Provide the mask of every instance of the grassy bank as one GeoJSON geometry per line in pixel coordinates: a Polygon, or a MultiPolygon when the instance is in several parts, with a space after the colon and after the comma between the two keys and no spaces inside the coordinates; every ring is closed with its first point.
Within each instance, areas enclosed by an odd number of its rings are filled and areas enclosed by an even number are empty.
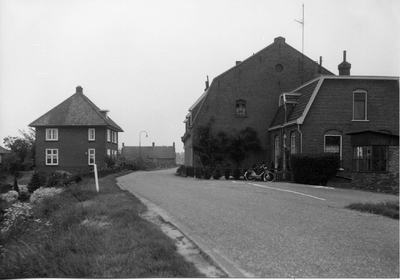
{"type": "Polygon", "coordinates": [[[399,201],[389,201],[391,202],[373,203],[355,203],[351,204],[348,206],[346,208],[363,212],[367,212],[384,216],[389,217],[395,219],[399,219],[399,201]]]}
{"type": "MultiPolygon", "coordinates": [[[[100,180],[100,194],[96,193],[93,179],[88,179],[76,185],[71,186],[59,195],[51,198],[45,198],[43,202],[29,207],[30,203],[21,204],[15,213],[12,226],[8,225],[8,231],[2,230],[0,244],[0,274],[1,278],[25,278],[29,277],[40,278],[44,277],[59,278],[100,278],[105,277],[114,278],[177,277],[181,278],[204,277],[194,266],[177,253],[175,245],[171,239],[164,235],[158,227],[140,217],[140,213],[146,210],[144,205],[135,197],[127,191],[121,190],[115,183],[116,176],[110,175],[100,180]]],[[[1,224],[3,230],[6,226],[7,218],[1,224]]]]}

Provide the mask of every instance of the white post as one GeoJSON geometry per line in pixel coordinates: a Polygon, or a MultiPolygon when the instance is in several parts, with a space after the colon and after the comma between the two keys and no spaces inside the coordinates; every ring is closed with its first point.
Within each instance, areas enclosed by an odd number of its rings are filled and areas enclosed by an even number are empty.
{"type": "Polygon", "coordinates": [[[94,164],[94,171],[95,179],[96,189],[98,193],[99,191],[98,176],[97,170],[97,166],[98,165],[94,164]]]}

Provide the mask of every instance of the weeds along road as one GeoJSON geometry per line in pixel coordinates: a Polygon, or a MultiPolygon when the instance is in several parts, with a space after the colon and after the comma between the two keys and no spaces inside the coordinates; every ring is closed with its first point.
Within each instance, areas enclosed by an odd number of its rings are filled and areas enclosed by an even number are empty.
{"type": "Polygon", "coordinates": [[[164,210],[177,221],[193,232],[207,245],[249,276],[281,278],[307,278],[311,277],[324,278],[367,278],[371,277],[386,278],[399,278],[399,221],[381,216],[344,209],[343,207],[353,202],[379,202],[391,200],[399,200],[397,196],[369,193],[360,191],[281,183],[235,181],[225,180],[205,180],[177,177],[174,170],[169,170],[131,173],[118,179],[119,183],[126,189],[145,198],[164,210]]]}

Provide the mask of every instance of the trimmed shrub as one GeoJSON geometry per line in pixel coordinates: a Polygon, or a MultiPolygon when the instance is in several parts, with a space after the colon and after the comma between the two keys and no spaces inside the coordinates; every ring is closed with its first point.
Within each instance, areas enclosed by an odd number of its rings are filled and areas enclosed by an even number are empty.
{"type": "Polygon", "coordinates": [[[176,172],[176,176],[183,176],[181,177],[185,176],[185,165],[181,165],[181,167],[180,165],[176,172]]]}
{"type": "Polygon", "coordinates": [[[241,173],[240,175],[241,172],[240,169],[234,169],[233,172],[233,176],[235,180],[239,180],[240,178],[241,173]]]}
{"type": "Polygon", "coordinates": [[[335,154],[322,153],[324,154],[299,154],[291,155],[290,159],[290,163],[292,170],[293,178],[295,183],[315,185],[321,185],[325,186],[329,179],[333,178],[336,174],[337,170],[340,166],[340,157],[335,154]]]}
{"type": "Polygon", "coordinates": [[[52,197],[57,195],[61,193],[63,190],[59,188],[43,188],[43,187],[34,191],[30,198],[30,203],[35,204],[37,204],[41,202],[47,197],[52,197]]]}
{"type": "Polygon", "coordinates": [[[17,192],[18,194],[20,192],[17,181],[17,180],[16,176],[14,179],[14,183],[13,190],[17,192]]]}
{"type": "Polygon", "coordinates": [[[231,169],[225,169],[224,176],[226,180],[229,180],[231,171],[229,170],[231,169]]]}
{"type": "Polygon", "coordinates": [[[195,174],[196,178],[201,179],[203,178],[203,168],[201,167],[195,167],[195,174]]]}
{"type": "Polygon", "coordinates": [[[187,166],[186,169],[186,173],[187,177],[194,177],[194,170],[193,166],[187,166]]]}
{"type": "Polygon", "coordinates": [[[219,179],[222,177],[222,174],[220,166],[218,165],[214,171],[213,175],[212,176],[213,178],[218,180],[219,179]]]}
{"type": "Polygon", "coordinates": [[[28,185],[28,190],[31,194],[32,193],[39,188],[42,184],[41,179],[40,181],[39,173],[35,171],[31,179],[31,180],[28,185]]]}
{"type": "Polygon", "coordinates": [[[210,169],[209,167],[205,167],[204,170],[204,179],[210,179],[212,174],[211,173],[210,169]]]}

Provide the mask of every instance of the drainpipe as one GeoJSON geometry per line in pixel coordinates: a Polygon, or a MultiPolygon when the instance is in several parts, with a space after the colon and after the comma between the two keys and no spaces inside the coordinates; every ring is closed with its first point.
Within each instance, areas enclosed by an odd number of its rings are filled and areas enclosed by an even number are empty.
{"type": "Polygon", "coordinates": [[[302,133],[300,129],[300,125],[299,123],[297,129],[300,135],[300,155],[302,152],[302,133]]]}

